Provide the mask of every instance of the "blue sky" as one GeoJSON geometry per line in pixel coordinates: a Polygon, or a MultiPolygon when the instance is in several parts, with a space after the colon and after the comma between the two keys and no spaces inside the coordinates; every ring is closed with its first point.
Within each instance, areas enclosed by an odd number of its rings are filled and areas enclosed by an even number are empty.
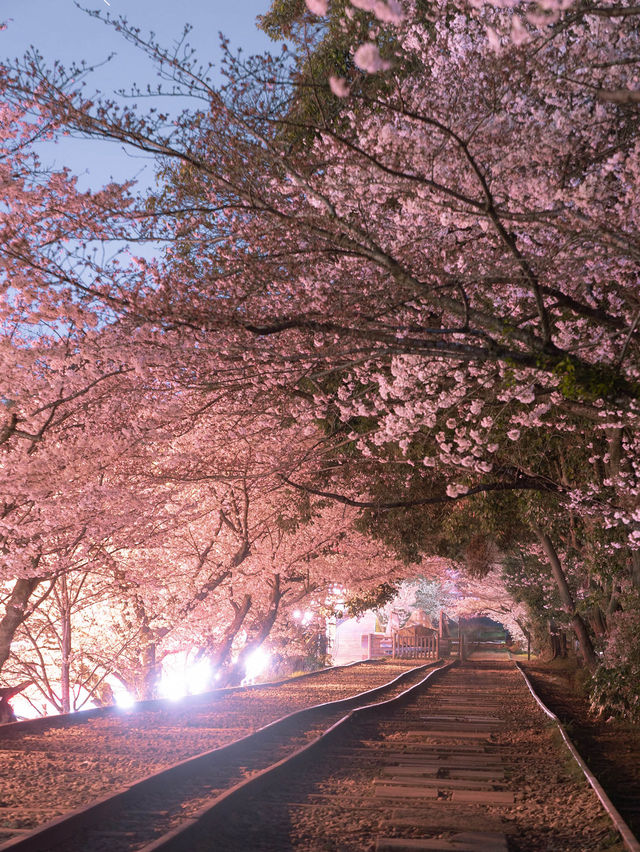
{"type": "MultiPolygon", "coordinates": [[[[113,30],[79,10],[72,0],[0,0],[0,20],[8,24],[7,30],[0,32],[0,59],[20,56],[33,44],[48,63],[56,59],[66,64],[83,59],[94,65],[115,53],[111,62],[96,71],[87,85],[107,94],[136,82],[143,88],[154,80],[153,71],[148,61],[113,30]]],[[[218,31],[222,31],[230,40],[233,47],[242,47],[246,53],[256,53],[266,49],[278,49],[255,26],[255,17],[269,8],[270,0],[108,0],[85,0],[84,5],[118,17],[123,16],[144,32],[153,30],[161,43],[169,46],[180,36],[185,22],[193,26],[189,39],[203,61],[218,63],[220,56],[218,31]]],[[[127,153],[117,143],[93,143],[71,140],[41,154],[48,162],[59,166],[65,164],[81,175],[81,185],[96,188],[112,177],[119,179],[138,175],[142,182],[150,178],[150,167],[142,160],[127,153]]]]}

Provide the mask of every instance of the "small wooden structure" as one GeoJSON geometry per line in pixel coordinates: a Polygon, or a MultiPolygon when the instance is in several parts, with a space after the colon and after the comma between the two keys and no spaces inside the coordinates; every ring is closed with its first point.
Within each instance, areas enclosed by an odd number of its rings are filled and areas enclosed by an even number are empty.
{"type": "Polygon", "coordinates": [[[362,659],[373,659],[392,655],[392,637],[382,633],[370,633],[368,634],[363,634],[361,638],[362,650],[362,659]]]}
{"type": "Polygon", "coordinates": [[[392,657],[397,658],[408,658],[413,659],[417,658],[438,659],[440,650],[438,631],[420,624],[414,624],[394,631],[392,635],[392,657]]]}

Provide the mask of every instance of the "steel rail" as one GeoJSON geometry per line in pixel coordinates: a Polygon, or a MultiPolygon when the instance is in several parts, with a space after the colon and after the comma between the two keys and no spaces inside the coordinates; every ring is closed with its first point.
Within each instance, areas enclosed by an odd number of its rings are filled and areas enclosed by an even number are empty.
{"type": "Polygon", "coordinates": [[[593,773],[576,748],[559,719],[544,703],[537,694],[529,678],[519,663],[514,661],[516,667],[523,677],[534,699],[542,710],[556,725],[569,751],[576,762],[621,836],[626,847],[629,852],[640,852],[640,843],[610,799],[593,773]]]}
{"type": "MultiPolygon", "coordinates": [[[[36,733],[58,727],[65,728],[86,723],[91,720],[105,717],[127,715],[139,710],[176,709],[176,702],[168,698],[137,700],[132,707],[123,708],[115,704],[30,719],[26,719],[0,724],[0,738],[4,733],[27,732],[36,733]]],[[[246,691],[253,691],[263,688],[275,688],[286,684],[314,678],[333,671],[353,668],[364,664],[381,663],[388,661],[390,657],[384,657],[357,661],[337,666],[330,666],[279,680],[227,687],[223,687],[194,695],[183,696],[180,702],[180,708],[199,705],[224,696],[246,691]]]]}
{"type": "MultiPolygon", "coordinates": [[[[286,733],[286,729],[294,722],[320,715],[328,711],[361,703],[369,700],[425,669],[432,669],[428,676],[421,683],[436,671],[440,671],[447,666],[434,670],[433,666],[442,661],[433,661],[405,671],[385,684],[348,697],[296,710],[235,741],[178,762],[167,768],[151,774],[119,789],[114,793],[48,822],[33,831],[0,843],[0,852],[48,852],[77,833],[87,829],[94,828],[97,820],[108,818],[122,808],[134,805],[137,797],[157,792],[208,768],[216,762],[229,763],[236,756],[245,758],[247,749],[252,749],[271,734],[286,733]]],[[[250,779],[261,777],[263,769],[250,779]]],[[[224,799],[226,792],[218,795],[216,799],[224,799]]],[[[243,786],[244,782],[229,789],[243,786]]],[[[266,769],[280,765],[276,763],[266,769]]]]}
{"type": "Polygon", "coordinates": [[[184,823],[153,842],[137,850],[137,852],[191,852],[194,844],[205,831],[210,831],[216,821],[223,820],[228,810],[237,808],[246,801],[250,801],[263,789],[272,785],[279,776],[287,774],[293,766],[307,759],[312,752],[325,745],[357,720],[367,716],[374,716],[386,709],[391,705],[398,707],[413,697],[414,693],[423,688],[428,682],[458,664],[457,660],[431,670],[423,679],[395,697],[350,710],[346,715],[334,723],[309,743],[289,755],[230,788],[223,793],[215,797],[184,823]]]}

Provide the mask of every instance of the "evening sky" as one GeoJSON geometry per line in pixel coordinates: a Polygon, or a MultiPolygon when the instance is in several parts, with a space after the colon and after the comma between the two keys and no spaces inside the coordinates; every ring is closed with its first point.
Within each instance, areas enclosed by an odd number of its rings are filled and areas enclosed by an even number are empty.
{"type": "MultiPolygon", "coordinates": [[[[56,58],[66,65],[84,60],[93,65],[115,54],[109,62],[96,70],[88,82],[87,88],[109,94],[120,88],[129,89],[134,82],[142,89],[155,81],[153,69],[149,61],[113,29],[92,18],[76,6],[73,0],[0,0],[0,21],[7,23],[7,29],[0,33],[0,60],[21,56],[32,44],[50,65],[56,58]]],[[[171,46],[180,38],[185,24],[190,23],[193,28],[188,38],[202,61],[218,64],[221,57],[219,31],[228,37],[233,48],[241,47],[245,53],[257,53],[267,49],[278,50],[255,25],[256,16],[269,10],[270,0],[112,0],[86,0],[85,6],[118,17],[123,16],[144,32],[152,30],[162,45],[171,46]]],[[[125,151],[119,143],[91,143],[69,140],[42,151],[43,159],[56,166],[67,165],[80,175],[80,186],[96,189],[111,178],[119,179],[136,176],[143,183],[151,180],[153,169],[146,161],[125,151]]]]}

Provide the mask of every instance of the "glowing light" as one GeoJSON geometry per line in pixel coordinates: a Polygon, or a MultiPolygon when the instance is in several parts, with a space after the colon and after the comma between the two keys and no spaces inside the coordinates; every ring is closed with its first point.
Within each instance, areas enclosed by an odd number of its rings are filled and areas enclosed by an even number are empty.
{"type": "Polygon", "coordinates": [[[26,697],[22,694],[18,694],[10,700],[10,704],[18,720],[36,718],[53,714],[57,714],[60,712],[54,705],[47,701],[42,701],[36,706],[28,701],[26,697]]]}
{"type": "Polygon", "coordinates": [[[245,673],[247,681],[253,681],[266,670],[271,660],[271,654],[263,648],[259,648],[249,655],[245,664],[245,673]]]}
{"type": "Polygon", "coordinates": [[[189,694],[197,694],[206,691],[211,680],[212,674],[211,663],[206,659],[202,659],[187,668],[185,675],[187,690],[189,694]]]}
{"type": "Polygon", "coordinates": [[[297,609],[293,611],[293,617],[298,620],[302,618],[302,614],[301,610],[297,609]]]}
{"type": "Polygon", "coordinates": [[[122,691],[115,694],[115,701],[117,706],[126,709],[130,709],[135,705],[136,701],[134,697],[130,693],[126,691],[122,691]]]}
{"type": "Polygon", "coordinates": [[[184,673],[164,673],[160,682],[158,689],[158,694],[162,697],[172,701],[178,701],[187,694],[187,688],[184,673]]]}
{"type": "Polygon", "coordinates": [[[308,625],[313,619],[313,614],[311,611],[307,610],[307,612],[306,610],[302,619],[302,624],[304,625],[308,625]]]}
{"type": "Polygon", "coordinates": [[[189,694],[198,694],[207,690],[210,686],[212,678],[212,671],[210,661],[204,658],[193,663],[185,662],[183,658],[181,667],[174,666],[163,670],[158,690],[160,696],[172,701],[177,701],[189,694]]]}

